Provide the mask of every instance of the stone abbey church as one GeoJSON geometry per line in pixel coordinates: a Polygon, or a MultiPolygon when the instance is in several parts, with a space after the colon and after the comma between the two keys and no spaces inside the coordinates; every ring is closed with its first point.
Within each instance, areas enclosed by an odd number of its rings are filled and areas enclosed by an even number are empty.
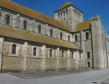
{"type": "Polygon", "coordinates": [[[68,70],[89,69],[103,69],[108,67],[107,44],[106,46],[106,34],[103,27],[100,17],[100,16],[93,17],[87,21],[83,21],[83,12],[74,6],[69,2],[66,3],[54,13],[55,18],[52,18],[48,16],[33,10],[20,5],[10,0],[0,0],[0,71],[16,71],[21,72],[25,71],[30,72],[40,71],[59,70],[68,70]]]}

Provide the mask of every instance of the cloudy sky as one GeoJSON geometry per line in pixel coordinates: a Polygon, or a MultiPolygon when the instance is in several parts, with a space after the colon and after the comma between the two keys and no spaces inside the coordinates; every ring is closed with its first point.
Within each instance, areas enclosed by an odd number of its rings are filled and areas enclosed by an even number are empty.
{"type": "Polygon", "coordinates": [[[99,15],[100,15],[102,21],[104,26],[105,30],[109,36],[109,0],[11,0],[14,1],[29,8],[31,8],[37,11],[49,16],[54,17],[54,11],[55,11],[68,1],[69,1],[75,6],[84,12],[84,21],[85,21],[91,18],[92,17],[99,15]]]}

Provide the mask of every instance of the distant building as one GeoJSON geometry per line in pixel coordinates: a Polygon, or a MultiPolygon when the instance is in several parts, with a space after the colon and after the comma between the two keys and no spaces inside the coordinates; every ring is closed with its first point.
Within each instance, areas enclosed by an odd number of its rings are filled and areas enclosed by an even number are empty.
{"type": "Polygon", "coordinates": [[[100,17],[101,16],[94,17],[89,20],[84,22],[83,19],[83,12],[74,6],[69,2],[65,4],[55,12],[55,19],[28,8],[27,8],[9,0],[0,0],[0,67],[1,71],[32,71],[30,72],[37,71],[60,70],[81,69],[103,69],[108,67],[108,62],[106,36],[100,17]]]}

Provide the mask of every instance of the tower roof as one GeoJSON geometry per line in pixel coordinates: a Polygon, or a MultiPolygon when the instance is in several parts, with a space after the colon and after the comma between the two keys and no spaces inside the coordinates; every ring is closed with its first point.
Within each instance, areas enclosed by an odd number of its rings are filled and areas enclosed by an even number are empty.
{"type": "Polygon", "coordinates": [[[72,5],[70,2],[66,2],[61,8],[58,9],[60,10],[69,6],[73,6],[72,5]]]}
{"type": "Polygon", "coordinates": [[[81,12],[84,13],[82,11],[73,5],[72,4],[71,2],[66,2],[64,5],[59,8],[56,12],[58,12],[58,11],[70,6],[71,6],[75,8],[81,12]]]}

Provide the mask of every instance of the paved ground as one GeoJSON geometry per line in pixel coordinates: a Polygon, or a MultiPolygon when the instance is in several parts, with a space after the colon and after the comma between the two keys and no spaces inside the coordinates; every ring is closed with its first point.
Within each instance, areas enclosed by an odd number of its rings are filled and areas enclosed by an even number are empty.
{"type": "Polygon", "coordinates": [[[36,74],[32,75],[34,76],[28,74],[28,75],[23,74],[23,76],[26,78],[27,76],[27,79],[17,77],[15,76],[4,73],[0,74],[0,84],[109,84],[109,69],[104,69],[106,70],[100,70],[90,71],[79,73],[71,74],[67,74],[67,73],[63,75],[49,75],[52,77],[45,77],[47,76],[43,77],[39,77],[39,79],[36,75],[35,77],[36,74]],[[99,82],[103,81],[102,82],[102,83],[99,82]],[[28,78],[29,77],[31,78],[28,78]],[[96,83],[97,82],[99,83],[96,83]],[[106,83],[103,83],[104,82],[106,83]]]}
{"type": "Polygon", "coordinates": [[[109,79],[105,79],[107,80],[102,81],[101,84],[109,84],[109,79]]]}
{"type": "Polygon", "coordinates": [[[60,76],[72,74],[81,73],[89,71],[92,71],[90,70],[66,70],[68,71],[64,70],[60,70],[62,71],[51,71],[43,72],[29,73],[25,72],[27,73],[19,73],[21,74],[17,73],[9,73],[9,74],[22,78],[27,79],[31,79],[42,78],[49,77],[60,76]]]}

